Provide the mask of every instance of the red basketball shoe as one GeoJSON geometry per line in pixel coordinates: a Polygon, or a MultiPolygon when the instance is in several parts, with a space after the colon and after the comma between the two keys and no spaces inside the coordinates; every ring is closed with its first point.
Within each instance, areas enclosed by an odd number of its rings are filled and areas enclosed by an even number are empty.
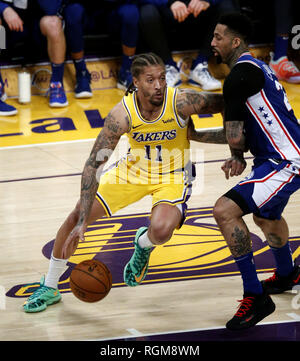
{"type": "Polygon", "coordinates": [[[293,62],[288,60],[287,56],[282,57],[275,61],[273,59],[274,55],[275,54],[271,52],[270,54],[271,58],[269,65],[279,80],[282,80],[291,83],[300,83],[300,72],[299,70],[293,62]]]}
{"type": "Polygon", "coordinates": [[[265,280],[261,281],[262,286],[265,292],[269,294],[279,294],[289,290],[292,290],[294,286],[299,285],[300,285],[300,267],[296,265],[295,265],[293,270],[289,275],[285,277],[281,276],[275,271],[273,275],[269,278],[265,280]]]}
{"type": "Polygon", "coordinates": [[[249,294],[244,294],[244,298],[238,302],[242,302],[241,303],[238,310],[231,320],[227,321],[226,328],[230,330],[240,330],[247,329],[255,325],[263,319],[275,311],[275,305],[270,296],[265,293],[260,295],[247,293],[249,294]]]}

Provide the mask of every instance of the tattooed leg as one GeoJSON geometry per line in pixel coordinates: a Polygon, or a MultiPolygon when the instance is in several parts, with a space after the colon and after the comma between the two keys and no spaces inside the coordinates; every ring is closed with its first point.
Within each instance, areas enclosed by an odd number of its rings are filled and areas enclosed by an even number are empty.
{"type": "Polygon", "coordinates": [[[249,231],[245,223],[242,218],[243,213],[237,204],[230,199],[223,196],[216,203],[214,210],[214,215],[231,252],[231,253],[240,272],[242,278],[243,284],[244,295],[248,294],[257,295],[262,294],[263,292],[262,286],[258,278],[253,256],[252,247],[249,231]]]}
{"type": "Polygon", "coordinates": [[[254,216],[253,215],[253,219],[256,225],[260,227],[264,234],[268,242],[269,246],[276,248],[280,248],[284,246],[288,241],[289,235],[289,231],[288,226],[284,218],[283,217],[279,220],[270,220],[261,218],[254,216]]]}
{"type": "Polygon", "coordinates": [[[236,258],[244,255],[252,251],[252,246],[249,231],[245,223],[242,218],[242,211],[237,204],[230,199],[226,197],[221,197],[216,203],[214,210],[214,216],[219,227],[230,250],[233,257],[236,258]]]}
{"type": "Polygon", "coordinates": [[[242,218],[234,220],[227,226],[229,233],[231,230],[232,231],[231,235],[227,242],[231,252],[234,258],[236,258],[246,254],[250,252],[252,249],[251,241],[248,229],[244,221],[243,221],[242,218]],[[233,232],[232,230],[234,227],[233,232]]]}
{"type": "Polygon", "coordinates": [[[294,267],[294,263],[290,246],[289,241],[289,231],[288,226],[284,218],[282,218],[279,220],[270,220],[259,218],[255,216],[253,218],[255,223],[261,228],[264,233],[269,245],[275,260],[276,267],[276,271],[279,275],[284,276],[288,276],[292,272],[294,267]]]}

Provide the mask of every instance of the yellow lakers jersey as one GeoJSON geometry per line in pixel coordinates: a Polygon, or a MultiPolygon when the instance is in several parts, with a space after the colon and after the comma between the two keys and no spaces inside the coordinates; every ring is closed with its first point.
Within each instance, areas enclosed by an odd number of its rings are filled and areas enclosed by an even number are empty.
{"type": "Polygon", "coordinates": [[[127,134],[130,146],[129,153],[133,163],[140,168],[148,172],[161,174],[168,172],[172,172],[183,168],[189,160],[189,153],[190,145],[187,136],[187,127],[184,120],[179,117],[175,108],[177,93],[177,89],[168,87],[167,86],[161,111],[159,115],[156,119],[149,121],[143,118],[139,110],[137,101],[136,92],[123,97],[122,103],[128,115],[130,125],[130,129],[127,134]]]}

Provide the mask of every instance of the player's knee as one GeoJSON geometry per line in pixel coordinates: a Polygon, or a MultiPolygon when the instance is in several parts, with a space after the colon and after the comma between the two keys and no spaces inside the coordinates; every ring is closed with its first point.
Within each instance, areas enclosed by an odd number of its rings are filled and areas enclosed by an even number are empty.
{"type": "Polygon", "coordinates": [[[40,27],[41,31],[43,34],[44,35],[51,38],[55,38],[59,36],[62,32],[62,23],[60,19],[56,16],[44,16],[40,21],[40,27]]]}
{"type": "Polygon", "coordinates": [[[218,199],[214,207],[213,211],[213,215],[218,224],[224,224],[229,223],[242,217],[243,215],[243,211],[239,205],[236,202],[225,196],[222,196],[222,197],[218,199]]]}
{"type": "Polygon", "coordinates": [[[277,220],[271,220],[255,216],[254,214],[253,216],[253,220],[256,225],[265,233],[271,232],[275,225],[275,229],[278,225],[279,221],[277,220]]]}
{"type": "Polygon", "coordinates": [[[166,220],[161,220],[157,221],[153,224],[151,224],[151,232],[153,240],[157,245],[163,244],[168,241],[171,237],[173,232],[173,228],[171,224],[166,220]]]}
{"type": "Polygon", "coordinates": [[[253,220],[256,225],[261,228],[265,228],[264,227],[266,224],[266,220],[262,218],[258,217],[254,215],[253,216],[253,220]]]}
{"type": "Polygon", "coordinates": [[[228,221],[229,216],[228,211],[222,199],[219,199],[216,203],[213,209],[213,215],[217,223],[221,223],[226,222],[227,219],[228,221]]]}

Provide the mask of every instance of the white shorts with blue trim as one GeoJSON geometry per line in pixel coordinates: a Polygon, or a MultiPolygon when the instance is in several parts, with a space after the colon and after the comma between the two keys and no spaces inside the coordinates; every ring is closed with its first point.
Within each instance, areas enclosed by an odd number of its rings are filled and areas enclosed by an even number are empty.
{"type": "Polygon", "coordinates": [[[237,203],[246,215],[247,214],[252,213],[259,217],[270,219],[272,220],[281,218],[282,213],[289,200],[290,196],[300,188],[300,177],[299,168],[291,162],[283,160],[284,161],[279,161],[268,159],[256,166],[253,166],[251,173],[228,192],[224,195],[237,203]]]}

